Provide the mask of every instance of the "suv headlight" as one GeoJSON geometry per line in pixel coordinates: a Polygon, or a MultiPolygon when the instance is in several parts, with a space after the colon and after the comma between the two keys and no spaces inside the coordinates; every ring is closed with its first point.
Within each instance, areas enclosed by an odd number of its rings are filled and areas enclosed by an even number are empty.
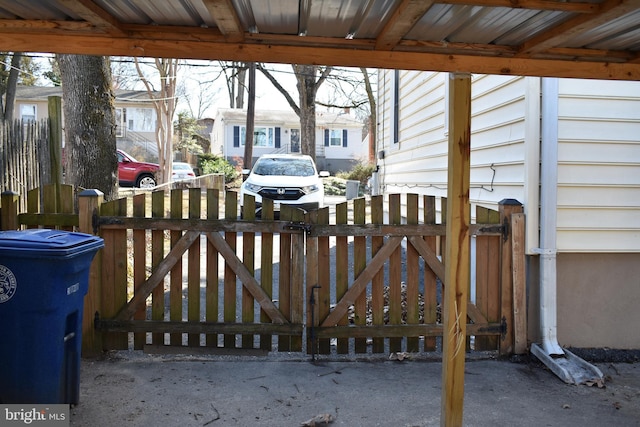
{"type": "Polygon", "coordinates": [[[259,193],[262,188],[261,186],[246,182],[245,183],[244,185],[246,190],[251,192],[258,193],[259,193]]]}
{"type": "Polygon", "coordinates": [[[318,185],[313,184],[315,185],[311,185],[303,187],[302,188],[302,189],[305,194],[310,194],[319,191],[319,189],[318,185]]]}

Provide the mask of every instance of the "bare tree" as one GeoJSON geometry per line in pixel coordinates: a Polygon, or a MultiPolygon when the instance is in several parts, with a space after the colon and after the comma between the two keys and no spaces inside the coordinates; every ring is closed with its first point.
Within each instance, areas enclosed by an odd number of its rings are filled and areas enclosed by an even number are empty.
{"type": "Polygon", "coordinates": [[[153,85],[149,78],[146,77],[141,68],[138,59],[135,58],[136,69],[149,95],[153,102],[157,117],[156,124],[156,141],[158,149],[158,153],[160,169],[160,175],[159,179],[161,183],[168,182],[172,172],[173,154],[173,118],[175,113],[177,102],[177,76],[180,60],[168,58],[155,58],[155,71],[160,82],[156,91],[153,85]]]}
{"type": "Polygon", "coordinates": [[[246,83],[247,72],[249,65],[246,63],[236,62],[226,63],[221,61],[221,65],[224,75],[225,73],[230,105],[230,108],[237,108],[241,109],[244,108],[244,94],[248,91],[246,83]]]}
{"type": "Polygon", "coordinates": [[[19,83],[25,85],[34,85],[37,79],[35,75],[39,67],[34,63],[30,57],[24,55],[20,52],[14,52],[13,54],[7,53],[0,53],[0,118],[10,122],[14,117],[14,111],[16,90],[19,83]],[[9,55],[11,58],[9,62],[9,55]]]}
{"type": "Polygon", "coordinates": [[[57,57],[62,81],[66,144],[66,182],[84,188],[96,188],[103,192],[106,200],[111,200],[117,197],[117,168],[114,96],[111,84],[111,72],[108,57],[62,54],[57,57]]]}
{"type": "Polygon", "coordinates": [[[332,72],[333,67],[321,67],[314,65],[301,65],[291,64],[297,81],[298,97],[298,103],[296,103],[289,93],[282,86],[274,76],[262,65],[258,65],[258,68],[276,88],[280,91],[294,111],[300,117],[301,131],[301,149],[302,153],[310,155],[315,161],[316,153],[316,142],[315,138],[316,120],[316,97],[318,90],[332,72]]]}

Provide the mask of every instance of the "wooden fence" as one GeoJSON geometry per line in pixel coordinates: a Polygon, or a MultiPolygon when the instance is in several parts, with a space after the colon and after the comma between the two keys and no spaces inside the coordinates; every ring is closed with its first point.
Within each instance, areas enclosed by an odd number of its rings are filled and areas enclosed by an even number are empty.
{"type": "MultiPolygon", "coordinates": [[[[49,128],[46,122],[22,121],[18,120],[10,122],[0,120],[0,188],[12,190],[24,194],[33,189],[38,188],[41,183],[50,183],[49,152],[49,128]]],[[[26,209],[26,198],[21,206],[22,210],[26,209]]]]}
{"type": "MultiPolygon", "coordinates": [[[[440,248],[446,243],[445,225],[436,222],[436,199],[430,196],[395,194],[357,199],[309,213],[283,207],[279,220],[273,220],[273,205],[265,200],[260,221],[254,219],[253,198],[244,199],[243,220],[239,220],[237,193],[193,188],[186,190],[159,191],[103,203],[100,194],[90,190],[79,194],[79,214],[18,214],[14,207],[16,195],[8,192],[2,198],[3,227],[16,228],[47,224],[102,235],[106,247],[96,255],[90,274],[90,290],[85,301],[85,321],[83,331],[83,353],[89,355],[108,349],[142,348],[152,351],[207,352],[262,353],[270,351],[305,351],[311,354],[426,352],[438,350],[442,330],[440,306],[446,280],[440,248]]],[[[468,305],[468,348],[508,354],[526,352],[526,315],[524,299],[523,213],[519,202],[503,201],[498,212],[479,208],[475,215],[482,224],[473,224],[470,231],[475,238],[476,300],[468,305]]]]}

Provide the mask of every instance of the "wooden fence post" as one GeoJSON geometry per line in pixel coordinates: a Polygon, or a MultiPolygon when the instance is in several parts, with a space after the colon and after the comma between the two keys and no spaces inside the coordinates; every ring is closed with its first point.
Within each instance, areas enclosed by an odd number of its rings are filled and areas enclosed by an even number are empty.
{"type": "Polygon", "coordinates": [[[8,190],[1,193],[0,205],[1,207],[0,230],[19,230],[18,217],[19,193],[8,190]]]}
{"type": "MultiPolygon", "coordinates": [[[[101,311],[102,277],[102,251],[98,251],[94,258],[89,271],[89,288],[84,300],[84,305],[82,331],[82,357],[94,357],[102,353],[103,348],[102,339],[102,334],[94,329],[94,319],[95,313],[101,311]]],[[[89,234],[94,234],[93,221],[93,216],[98,212],[104,196],[99,190],[85,190],[78,194],[79,224],[78,231],[89,234]]]]}
{"type": "Polygon", "coordinates": [[[503,236],[501,248],[501,271],[500,275],[501,293],[501,318],[506,319],[507,328],[507,332],[504,338],[500,341],[499,350],[499,355],[507,355],[514,352],[514,304],[513,299],[514,295],[513,266],[513,244],[511,236],[512,232],[512,215],[518,213],[522,213],[523,207],[521,203],[514,199],[504,199],[499,202],[500,222],[506,228],[503,236]]]}

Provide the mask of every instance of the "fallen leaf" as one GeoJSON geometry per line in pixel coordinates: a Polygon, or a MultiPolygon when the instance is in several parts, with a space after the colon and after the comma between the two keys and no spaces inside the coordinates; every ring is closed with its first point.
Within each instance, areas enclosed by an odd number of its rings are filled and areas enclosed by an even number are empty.
{"type": "Polygon", "coordinates": [[[323,427],[327,426],[335,420],[335,418],[333,415],[325,413],[326,414],[320,414],[302,423],[300,427],[323,427]]]}

